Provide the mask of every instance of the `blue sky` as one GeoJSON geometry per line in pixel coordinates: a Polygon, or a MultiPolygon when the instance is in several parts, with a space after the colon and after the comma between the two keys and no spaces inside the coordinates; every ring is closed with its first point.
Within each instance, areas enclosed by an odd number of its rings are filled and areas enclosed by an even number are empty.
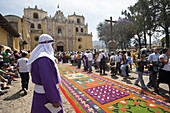
{"type": "Polygon", "coordinates": [[[121,11],[127,9],[130,5],[134,5],[137,0],[0,0],[1,1],[0,6],[0,12],[3,16],[8,15],[10,14],[15,15],[22,17],[24,14],[23,10],[29,6],[33,8],[34,8],[36,4],[40,10],[41,8],[46,11],[47,11],[49,17],[50,15],[53,17],[57,9],[58,3],[60,7],[59,9],[63,12],[66,17],[69,15],[73,14],[75,12],[79,15],[83,15],[85,18],[85,22],[88,23],[89,33],[92,32],[93,34],[93,40],[98,40],[97,37],[97,31],[96,29],[99,22],[103,22],[105,19],[109,19],[111,15],[113,18],[113,20],[117,20],[119,16],[123,16],[121,15],[121,11]]]}

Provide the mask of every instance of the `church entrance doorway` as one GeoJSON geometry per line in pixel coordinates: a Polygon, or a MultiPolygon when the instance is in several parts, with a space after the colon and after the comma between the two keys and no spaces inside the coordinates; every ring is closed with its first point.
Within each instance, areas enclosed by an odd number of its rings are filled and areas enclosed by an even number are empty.
{"type": "Polygon", "coordinates": [[[59,51],[63,52],[63,46],[57,46],[57,51],[59,51]]]}
{"type": "Polygon", "coordinates": [[[56,44],[56,48],[58,52],[61,51],[59,52],[64,52],[65,51],[64,46],[65,48],[64,44],[65,45],[63,42],[59,42],[56,44]]]}

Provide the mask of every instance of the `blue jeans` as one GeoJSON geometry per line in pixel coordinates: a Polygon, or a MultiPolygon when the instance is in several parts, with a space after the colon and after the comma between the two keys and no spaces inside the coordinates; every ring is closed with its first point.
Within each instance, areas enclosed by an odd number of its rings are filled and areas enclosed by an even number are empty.
{"type": "Polygon", "coordinates": [[[121,73],[123,76],[127,76],[126,70],[127,68],[127,64],[123,64],[122,66],[121,64],[120,70],[121,68],[121,73]]]}
{"type": "Polygon", "coordinates": [[[92,61],[88,61],[88,64],[89,72],[92,72],[92,61]]]}
{"type": "Polygon", "coordinates": [[[138,77],[136,81],[135,80],[135,84],[138,84],[139,80],[141,84],[142,89],[143,88],[146,88],[143,78],[143,72],[138,72],[138,77]]]}
{"type": "Polygon", "coordinates": [[[11,77],[11,75],[2,75],[4,78],[8,80],[8,84],[11,85],[11,80],[12,82],[11,77]]]}

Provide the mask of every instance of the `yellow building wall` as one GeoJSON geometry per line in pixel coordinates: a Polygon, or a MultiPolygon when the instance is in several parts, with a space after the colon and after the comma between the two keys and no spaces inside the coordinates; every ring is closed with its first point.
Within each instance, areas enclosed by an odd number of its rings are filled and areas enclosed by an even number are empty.
{"type": "Polygon", "coordinates": [[[92,37],[90,37],[86,39],[86,48],[89,49],[93,49],[92,37]]]}
{"type": "MultiPolygon", "coordinates": [[[[13,40],[13,44],[14,48],[18,50],[19,51],[20,51],[19,38],[20,37],[14,37],[13,40]]],[[[21,18],[18,18],[18,33],[21,34],[22,34],[22,29],[21,18]]]]}
{"type": "Polygon", "coordinates": [[[85,51],[87,49],[93,49],[92,41],[92,37],[88,36],[90,37],[84,36],[77,36],[75,42],[75,51],[85,51]],[[80,37],[82,40],[80,43],[78,40],[80,37]],[[80,44],[82,47],[81,49],[77,48],[79,47],[80,44]]]}
{"type": "MultiPolygon", "coordinates": [[[[23,40],[24,40],[28,43],[28,34],[29,36],[28,31],[28,27],[29,27],[31,26],[27,25],[28,24],[24,22],[24,21],[28,21],[27,20],[23,20],[23,33],[23,37],[22,35],[23,40]]],[[[24,44],[24,49],[27,50],[29,49],[28,45],[29,44],[24,44]]]]}
{"type": "Polygon", "coordinates": [[[19,18],[18,21],[18,33],[22,33],[22,29],[21,18],[19,18]]]}
{"type": "Polygon", "coordinates": [[[24,44],[24,49],[27,50],[28,50],[28,44],[24,44]]]}
{"type": "Polygon", "coordinates": [[[9,34],[9,33],[0,27],[0,44],[7,46],[8,46],[7,38],[9,34]]]}
{"type": "Polygon", "coordinates": [[[31,35],[31,52],[36,46],[36,44],[37,46],[39,42],[37,40],[36,42],[34,38],[36,37],[39,37],[41,34],[40,35],[32,34],[31,35]]]}
{"type": "Polygon", "coordinates": [[[24,9],[24,15],[25,17],[29,17],[28,11],[24,9]]]}
{"type": "MultiPolygon", "coordinates": [[[[0,27],[0,45],[8,46],[8,41],[7,40],[9,33],[0,27]]],[[[17,37],[13,37],[13,48],[19,50],[19,38],[17,37]]],[[[8,48],[10,47],[6,47],[4,48],[8,48]]]]}
{"type": "Polygon", "coordinates": [[[43,34],[47,33],[45,31],[45,22],[44,20],[42,24],[43,34]]]}
{"type": "Polygon", "coordinates": [[[13,47],[19,51],[20,51],[19,42],[19,37],[14,37],[13,40],[14,38],[13,43],[13,47]]]}

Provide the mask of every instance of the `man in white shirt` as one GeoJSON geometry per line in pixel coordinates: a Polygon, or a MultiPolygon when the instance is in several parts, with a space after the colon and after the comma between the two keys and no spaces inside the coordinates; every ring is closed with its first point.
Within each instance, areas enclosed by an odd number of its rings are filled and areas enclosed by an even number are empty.
{"type": "Polygon", "coordinates": [[[22,89],[24,92],[24,94],[27,94],[27,91],[25,90],[28,90],[29,76],[29,72],[28,68],[26,64],[27,64],[28,60],[26,57],[27,57],[27,53],[28,52],[24,51],[22,53],[22,58],[18,59],[17,64],[16,73],[15,73],[16,75],[19,69],[19,72],[21,77],[22,89]]]}
{"type": "Polygon", "coordinates": [[[148,63],[151,64],[149,65],[153,67],[151,73],[149,77],[149,83],[148,81],[147,86],[148,88],[155,87],[155,85],[157,78],[157,72],[159,71],[156,71],[158,67],[155,67],[153,66],[153,62],[155,62],[159,60],[159,57],[158,48],[155,48],[154,51],[154,53],[150,54],[148,58],[148,63]],[[153,69],[154,67],[156,69],[153,69]]]}
{"type": "Polygon", "coordinates": [[[111,72],[112,75],[116,75],[115,71],[116,72],[115,68],[114,70],[115,61],[115,57],[114,53],[111,53],[110,60],[111,72]]]}
{"type": "Polygon", "coordinates": [[[88,63],[89,73],[93,72],[92,71],[92,65],[93,55],[91,51],[89,49],[87,52],[88,63]]]}
{"type": "Polygon", "coordinates": [[[116,57],[115,55],[116,67],[116,75],[119,70],[119,75],[121,72],[120,67],[121,61],[121,57],[122,59],[121,54],[120,56],[118,51],[116,57]]]}
{"type": "Polygon", "coordinates": [[[106,58],[107,60],[109,57],[109,55],[106,49],[104,53],[106,58]]]}
{"type": "Polygon", "coordinates": [[[102,75],[102,71],[103,71],[103,75],[107,75],[105,73],[105,67],[106,63],[105,59],[106,61],[106,57],[103,50],[99,55],[100,61],[100,75],[102,75]]]}

